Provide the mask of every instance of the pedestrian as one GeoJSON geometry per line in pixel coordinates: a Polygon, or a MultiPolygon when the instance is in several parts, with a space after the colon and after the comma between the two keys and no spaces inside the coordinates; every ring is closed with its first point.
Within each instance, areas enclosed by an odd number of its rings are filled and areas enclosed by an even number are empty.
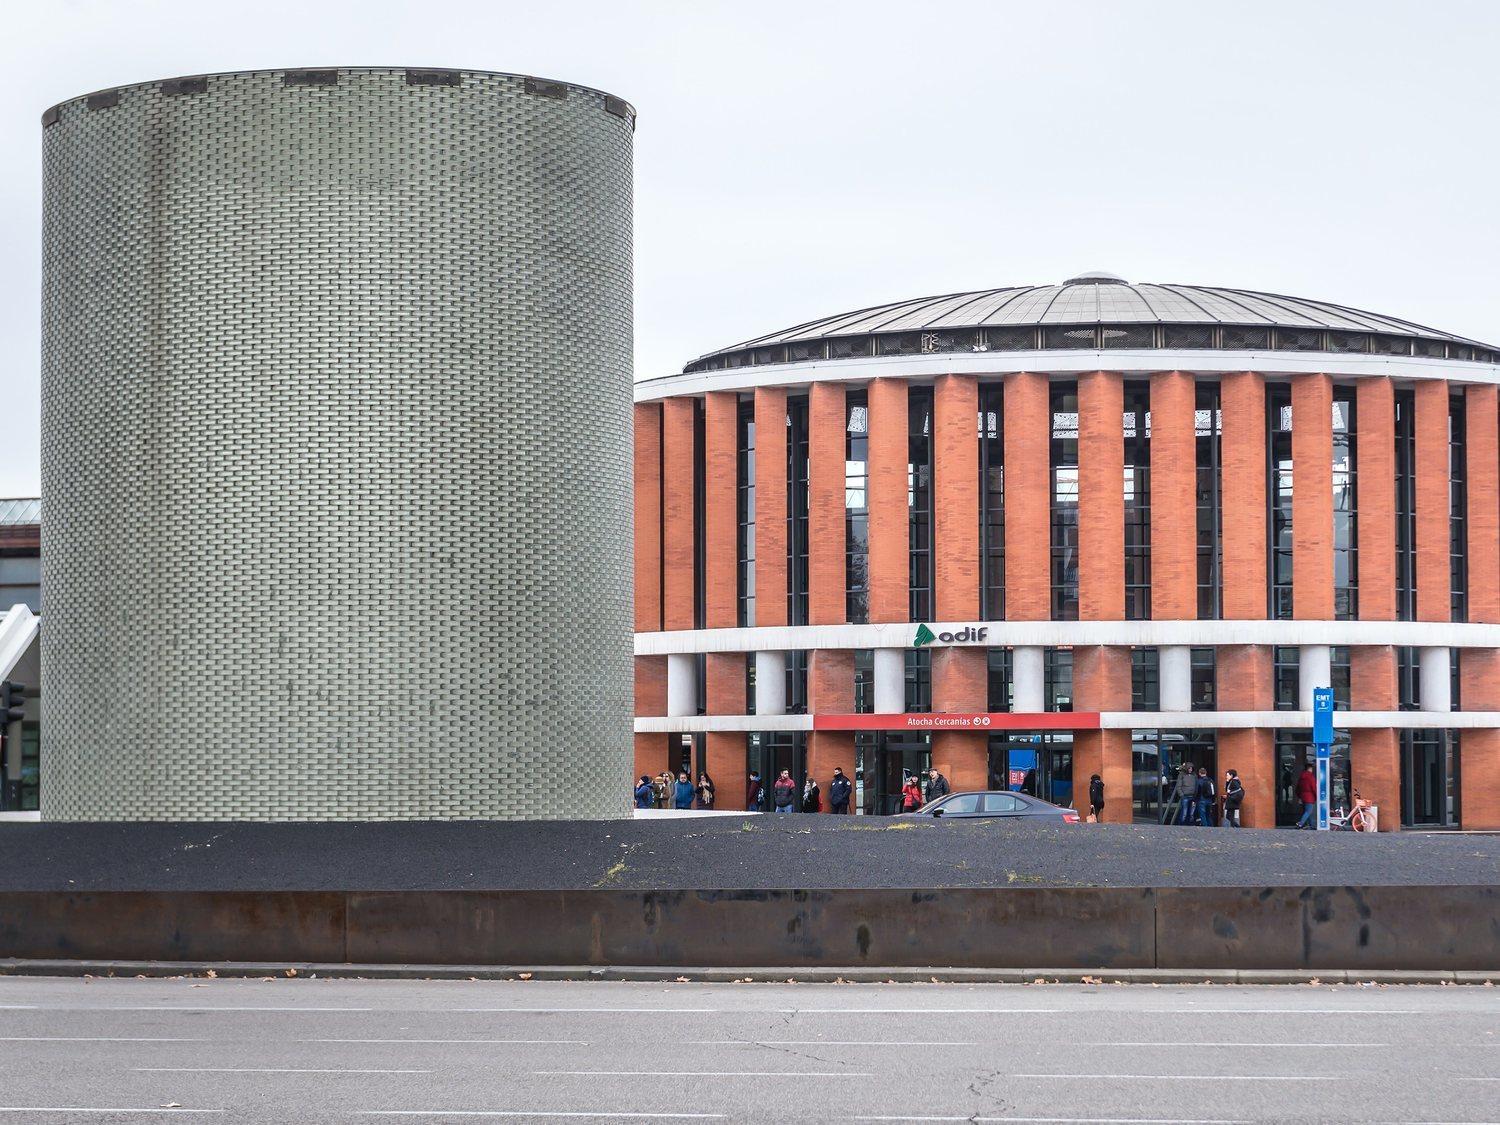
{"type": "Polygon", "coordinates": [[[1204,827],[1213,827],[1213,807],[1215,795],[1215,786],[1205,767],[1199,767],[1196,784],[1197,810],[1200,823],[1204,827]]]}
{"type": "Polygon", "coordinates": [[[901,802],[901,807],[904,812],[911,812],[921,807],[923,803],[922,792],[917,774],[908,774],[902,787],[901,802]]]}
{"type": "Polygon", "coordinates": [[[1105,801],[1104,785],[1100,774],[1091,774],[1089,786],[1089,798],[1091,810],[1090,821],[1095,822],[1101,822],[1105,801]]]}
{"type": "Polygon", "coordinates": [[[830,813],[836,815],[847,815],[849,811],[849,803],[852,791],[852,786],[840,767],[835,767],[830,784],[829,794],[830,800],[830,813]]]}
{"type": "Polygon", "coordinates": [[[691,810],[696,792],[688,771],[680,772],[673,788],[673,807],[678,810],[691,810]]]}
{"type": "Polygon", "coordinates": [[[664,771],[654,779],[653,785],[655,790],[656,808],[665,809],[671,804],[671,792],[673,785],[671,775],[664,771]]]}
{"type": "Polygon", "coordinates": [[[751,811],[764,811],[766,794],[761,777],[758,771],[752,771],[750,775],[746,790],[746,810],[751,811]]]}
{"type": "Polygon", "coordinates": [[[639,782],[634,791],[635,807],[639,809],[652,808],[655,798],[655,790],[649,775],[641,775],[639,782]]]}
{"type": "Polygon", "coordinates": [[[1240,810],[1245,791],[1235,769],[1228,769],[1227,774],[1224,801],[1224,826],[1232,828],[1240,828],[1240,810]]]}
{"type": "Polygon", "coordinates": [[[789,770],[783,768],[774,784],[772,798],[776,814],[790,813],[795,811],[796,793],[796,787],[789,770]]]}
{"type": "Polygon", "coordinates": [[[1303,812],[1295,828],[1316,830],[1317,781],[1310,763],[1304,763],[1303,770],[1296,780],[1295,786],[1297,799],[1303,804],[1303,812]]]}
{"type": "Polygon", "coordinates": [[[822,811],[819,785],[810,775],[806,780],[802,798],[802,812],[807,813],[818,813],[822,811]]]}
{"type": "Polygon", "coordinates": [[[1171,822],[1180,825],[1187,825],[1191,823],[1196,806],[1196,776],[1193,764],[1186,761],[1179,770],[1174,791],[1174,799],[1177,803],[1176,814],[1171,822]]]}
{"type": "Polygon", "coordinates": [[[951,786],[946,778],[934,767],[928,770],[929,779],[926,794],[926,800],[930,802],[945,796],[951,792],[951,786]]]}
{"type": "Polygon", "coordinates": [[[700,776],[697,788],[699,808],[706,810],[713,808],[714,800],[714,786],[711,777],[704,771],[700,776]]]}

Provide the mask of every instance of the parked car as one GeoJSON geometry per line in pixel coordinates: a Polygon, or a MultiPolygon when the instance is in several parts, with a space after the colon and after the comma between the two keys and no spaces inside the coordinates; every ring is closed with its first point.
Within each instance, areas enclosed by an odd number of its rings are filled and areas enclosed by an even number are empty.
{"type": "Polygon", "coordinates": [[[1008,817],[1046,817],[1059,819],[1066,823],[1079,823],[1081,818],[1075,810],[1060,807],[1036,797],[1013,791],[968,791],[949,794],[906,815],[940,817],[956,819],[1008,817]]]}

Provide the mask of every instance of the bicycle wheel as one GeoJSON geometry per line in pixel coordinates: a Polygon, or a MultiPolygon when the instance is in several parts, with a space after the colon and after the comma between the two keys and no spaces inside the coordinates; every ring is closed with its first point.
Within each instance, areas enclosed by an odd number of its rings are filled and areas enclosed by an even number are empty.
{"type": "Polygon", "coordinates": [[[1353,831],[1360,832],[1369,831],[1368,819],[1366,811],[1362,808],[1357,808],[1350,814],[1349,821],[1349,826],[1353,831]]]}

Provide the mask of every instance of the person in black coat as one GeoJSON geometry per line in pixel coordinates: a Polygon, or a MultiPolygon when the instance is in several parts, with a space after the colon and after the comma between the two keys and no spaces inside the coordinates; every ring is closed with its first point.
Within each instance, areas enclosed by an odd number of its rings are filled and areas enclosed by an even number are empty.
{"type": "Polygon", "coordinates": [[[1097,822],[1102,820],[1102,815],[1105,800],[1104,787],[1101,776],[1097,774],[1092,774],[1090,779],[1089,788],[1089,800],[1093,819],[1097,822]]]}
{"type": "Polygon", "coordinates": [[[1213,808],[1215,796],[1215,786],[1213,780],[1208,775],[1206,768],[1200,766],[1196,786],[1196,793],[1199,817],[1201,825],[1205,827],[1213,827],[1213,808]]]}
{"type": "Polygon", "coordinates": [[[835,766],[828,790],[831,814],[840,815],[847,815],[849,811],[849,804],[852,791],[852,785],[840,767],[835,766]]]}
{"type": "Polygon", "coordinates": [[[951,792],[951,786],[946,778],[934,767],[929,769],[929,776],[925,799],[929,803],[947,795],[951,792]]]}

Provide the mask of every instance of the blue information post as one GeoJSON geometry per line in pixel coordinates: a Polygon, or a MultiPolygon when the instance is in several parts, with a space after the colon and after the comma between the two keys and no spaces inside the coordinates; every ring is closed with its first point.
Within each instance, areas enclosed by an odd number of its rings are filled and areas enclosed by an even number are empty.
{"type": "Polygon", "coordinates": [[[1330,795],[1330,760],[1333,737],[1333,724],[1334,696],[1331,687],[1320,687],[1313,690],[1313,717],[1312,740],[1314,744],[1316,763],[1317,805],[1317,830],[1329,831],[1330,795]]]}

